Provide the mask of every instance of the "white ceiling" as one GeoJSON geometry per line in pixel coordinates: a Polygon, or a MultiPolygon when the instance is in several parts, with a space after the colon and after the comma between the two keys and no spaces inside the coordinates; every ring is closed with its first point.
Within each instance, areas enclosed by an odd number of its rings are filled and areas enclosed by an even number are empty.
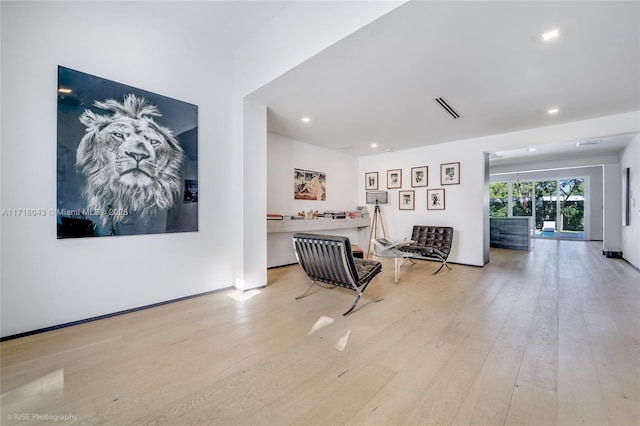
{"type": "Polygon", "coordinates": [[[246,0],[147,0],[143,1],[115,1],[107,2],[110,9],[119,9],[124,16],[134,19],[139,19],[141,23],[151,21],[156,27],[165,31],[173,31],[187,38],[191,44],[200,43],[212,50],[220,49],[232,51],[240,46],[271,19],[289,5],[292,1],[246,0]]]}
{"type": "MultiPolygon", "coordinates": [[[[458,2],[413,1],[405,4],[317,55],[250,95],[267,106],[269,132],[359,156],[508,132],[640,110],[640,2],[597,2],[488,2],[484,1],[458,2]],[[455,121],[433,100],[442,96],[462,117],[455,121]],[[561,37],[543,44],[541,33],[558,27],[561,37]],[[560,108],[559,114],[550,115],[545,111],[552,107],[560,108]],[[302,116],[312,117],[307,125],[301,121],[302,116]],[[376,150],[369,148],[372,142],[379,144],[376,150]]],[[[587,148],[598,152],[617,151],[631,139],[629,135],[610,138],[595,134],[602,142],[597,146],[587,148]]],[[[575,148],[575,141],[560,141],[553,147],[539,147],[539,156],[575,148]]],[[[524,153],[520,150],[498,153],[504,162],[524,153]]]]}

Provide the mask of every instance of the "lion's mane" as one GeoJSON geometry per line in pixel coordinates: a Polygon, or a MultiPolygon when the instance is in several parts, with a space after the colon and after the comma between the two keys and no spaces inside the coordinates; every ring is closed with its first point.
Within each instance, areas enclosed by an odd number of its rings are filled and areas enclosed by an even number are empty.
{"type": "Polygon", "coordinates": [[[121,103],[113,99],[93,102],[95,107],[112,113],[105,116],[86,109],[79,119],[86,127],[86,133],[80,142],[76,154],[76,166],[87,179],[82,193],[88,204],[88,208],[98,214],[103,225],[118,223],[126,220],[145,219],[171,207],[182,190],[181,166],[184,160],[184,152],[171,130],[156,123],[153,117],[162,116],[157,107],[144,99],[129,93],[121,103]]]}

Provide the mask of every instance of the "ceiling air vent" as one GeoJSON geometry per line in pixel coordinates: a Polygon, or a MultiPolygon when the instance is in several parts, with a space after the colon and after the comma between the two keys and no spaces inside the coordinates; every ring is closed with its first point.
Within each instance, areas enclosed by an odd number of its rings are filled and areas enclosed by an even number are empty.
{"type": "Polygon", "coordinates": [[[597,145],[601,143],[601,140],[589,140],[585,141],[580,141],[576,143],[576,146],[582,146],[597,145]]]}
{"type": "Polygon", "coordinates": [[[443,99],[445,98],[439,97],[441,98],[436,98],[435,101],[443,108],[455,119],[461,118],[460,117],[460,115],[443,99]]]}

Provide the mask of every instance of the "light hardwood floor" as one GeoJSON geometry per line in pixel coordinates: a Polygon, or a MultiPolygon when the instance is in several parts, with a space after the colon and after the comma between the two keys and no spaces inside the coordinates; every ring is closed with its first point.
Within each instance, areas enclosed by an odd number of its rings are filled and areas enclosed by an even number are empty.
{"type": "Polygon", "coordinates": [[[351,305],[355,294],[342,289],[320,289],[298,302],[293,298],[305,290],[309,282],[297,265],[269,270],[269,285],[243,302],[229,296],[252,296],[229,290],[142,311],[1,343],[2,425],[22,424],[129,425],[161,424],[276,425],[467,425],[640,425],[640,273],[622,260],[602,257],[601,243],[536,240],[530,252],[492,249],[490,263],[482,268],[458,265],[432,276],[437,264],[425,261],[402,266],[399,284],[393,285],[393,260],[383,258],[384,270],[368,288],[364,301],[350,317],[340,316],[351,305]],[[379,296],[385,299],[378,303],[366,303],[379,296]]]}

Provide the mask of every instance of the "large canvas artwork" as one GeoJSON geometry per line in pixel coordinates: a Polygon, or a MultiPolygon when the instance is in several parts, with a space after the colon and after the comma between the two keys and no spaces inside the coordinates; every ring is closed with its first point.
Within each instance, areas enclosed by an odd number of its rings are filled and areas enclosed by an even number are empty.
{"type": "Polygon", "coordinates": [[[57,238],[70,238],[184,232],[198,231],[198,107],[194,105],[60,66],[58,70],[57,117],[57,238]]]}

